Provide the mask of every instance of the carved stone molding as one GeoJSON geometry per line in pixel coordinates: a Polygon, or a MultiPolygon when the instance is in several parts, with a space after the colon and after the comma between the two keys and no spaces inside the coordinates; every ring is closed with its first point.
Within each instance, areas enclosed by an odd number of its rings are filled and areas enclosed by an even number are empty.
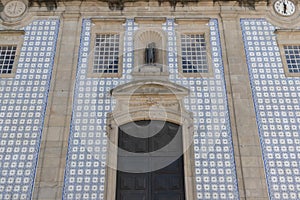
{"type": "Polygon", "coordinates": [[[149,80],[143,80],[133,81],[123,85],[121,85],[111,90],[111,94],[116,100],[116,105],[112,113],[109,113],[107,120],[107,132],[109,140],[108,147],[106,178],[105,193],[105,199],[115,199],[117,166],[118,138],[118,127],[127,123],[140,120],[157,120],[173,122],[181,126],[183,131],[182,137],[183,145],[185,192],[187,200],[192,200],[196,199],[194,163],[193,140],[193,122],[192,113],[187,111],[184,107],[183,102],[183,98],[188,95],[189,90],[179,85],[166,81],[147,79],[149,80]]]}

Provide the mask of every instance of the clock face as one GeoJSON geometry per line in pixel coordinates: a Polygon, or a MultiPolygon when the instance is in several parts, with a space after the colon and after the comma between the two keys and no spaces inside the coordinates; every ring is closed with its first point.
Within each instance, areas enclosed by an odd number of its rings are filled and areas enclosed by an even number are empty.
{"type": "Polygon", "coordinates": [[[295,12],[295,8],[296,10],[295,6],[294,2],[293,2],[290,0],[277,0],[274,4],[274,8],[277,13],[283,16],[290,16],[294,14],[295,12]]]}
{"type": "Polygon", "coordinates": [[[11,1],[10,1],[5,5],[4,10],[5,14],[9,17],[18,17],[22,15],[26,10],[26,5],[21,1],[13,0],[11,1]]]}

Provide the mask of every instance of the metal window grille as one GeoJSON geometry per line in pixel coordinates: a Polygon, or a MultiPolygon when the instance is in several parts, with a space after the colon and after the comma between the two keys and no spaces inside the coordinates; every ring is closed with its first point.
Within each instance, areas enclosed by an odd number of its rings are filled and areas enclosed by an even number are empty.
{"type": "Polygon", "coordinates": [[[206,44],[204,34],[183,34],[181,35],[181,39],[182,67],[183,73],[208,73],[207,53],[206,48],[206,44]]]}
{"type": "Polygon", "coordinates": [[[292,45],[286,45],[288,46],[284,46],[284,50],[287,63],[288,71],[291,73],[299,73],[300,71],[300,46],[292,45]]]}
{"type": "Polygon", "coordinates": [[[118,73],[119,59],[119,45],[120,35],[118,34],[96,34],[94,53],[93,73],[118,73]]]}
{"type": "Polygon", "coordinates": [[[11,74],[13,69],[14,59],[15,59],[17,46],[6,45],[4,46],[0,46],[0,74],[11,74]]]}

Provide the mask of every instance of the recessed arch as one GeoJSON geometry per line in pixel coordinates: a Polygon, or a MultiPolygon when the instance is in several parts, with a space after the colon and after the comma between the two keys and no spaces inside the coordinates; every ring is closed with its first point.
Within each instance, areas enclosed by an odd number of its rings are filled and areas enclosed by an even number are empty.
{"type": "Polygon", "coordinates": [[[134,48],[137,49],[141,49],[145,48],[148,43],[151,42],[155,42],[157,46],[156,47],[160,49],[164,48],[165,45],[163,44],[164,40],[164,35],[161,31],[157,30],[142,30],[144,31],[140,31],[135,35],[135,39],[134,48]]]}
{"type": "Polygon", "coordinates": [[[151,43],[155,44],[156,53],[155,54],[156,58],[156,62],[155,64],[156,68],[153,72],[161,73],[165,73],[167,72],[166,61],[166,49],[167,51],[166,44],[166,35],[162,30],[157,28],[152,29],[146,28],[141,29],[143,30],[138,30],[134,36],[134,73],[141,73],[148,72],[149,68],[144,68],[146,64],[145,63],[145,50],[147,46],[151,43]]]}

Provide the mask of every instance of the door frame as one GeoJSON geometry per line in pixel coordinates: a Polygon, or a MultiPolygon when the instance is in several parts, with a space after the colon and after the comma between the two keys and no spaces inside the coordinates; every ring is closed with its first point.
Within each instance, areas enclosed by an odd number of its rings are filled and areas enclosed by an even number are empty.
{"type": "Polygon", "coordinates": [[[153,81],[149,84],[148,82],[143,84],[142,97],[139,92],[126,94],[126,88],[137,87],[142,86],[136,82],[132,84],[126,84],[119,89],[121,90],[112,91],[112,96],[116,98],[116,105],[113,112],[107,114],[107,124],[106,129],[108,140],[105,181],[104,196],[106,200],[115,200],[116,196],[117,169],[118,151],[118,136],[119,126],[135,121],[146,120],[156,120],[172,122],[182,127],[183,160],[184,173],[185,195],[185,200],[196,200],[196,189],[195,166],[193,138],[194,134],[193,114],[185,109],[183,105],[183,99],[188,93],[188,91],[184,91],[183,87],[168,82],[168,84],[157,81],[153,81]],[[150,91],[156,91],[155,94],[148,94],[145,89],[147,84],[149,85],[150,91]],[[156,107],[148,103],[149,95],[151,96],[151,102],[155,102],[156,105],[161,105],[156,107]],[[161,93],[159,89],[163,89],[164,93],[161,93]],[[170,90],[170,93],[166,93],[166,89],[170,90]],[[150,106],[152,114],[149,114],[150,106]],[[158,91],[152,89],[157,87],[158,91]],[[143,103],[145,98],[147,103],[143,103]],[[182,90],[177,92],[178,88],[182,90]]]}

